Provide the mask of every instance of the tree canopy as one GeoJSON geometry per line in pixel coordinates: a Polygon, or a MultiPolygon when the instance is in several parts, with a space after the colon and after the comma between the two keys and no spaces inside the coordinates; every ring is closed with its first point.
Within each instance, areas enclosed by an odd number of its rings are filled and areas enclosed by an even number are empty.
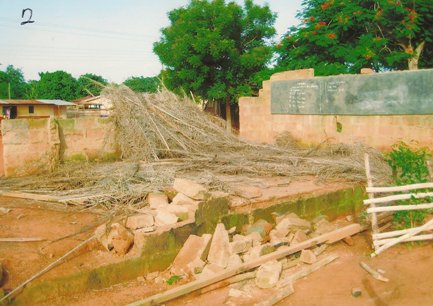
{"type": "Polygon", "coordinates": [[[234,102],[237,96],[252,94],[257,88],[256,74],[265,69],[272,57],[272,48],[269,44],[269,40],[276,33],[273,26],[276,16],[267,5],[261,6],[254,4],[252,0],[246,0],[243,6],[222,0],[192,0],[188,6],[169,11],[170,26],[162,29],[162,38],[154,44],[154,51],[165,66],[165,70],[162,75],[165,84],[172,89],[179,88],[187,92],[191,91],[205,99],[234,102]]]}
{"type": "Polygon", "coordinates": [[[286,69],[315,68],[316,74],[321,75],[344,73],[358,73],[361,68],[370,67],[377,71],[395,69],[412,69],[432,67],[433,63],[432,53],[433,45],[433,1],[427,0],[304,0],[303,9],[298,16],[303,21],[301,25],[290,28],[276,47],[277,57],[277,68],[286,69]]]}
{"type": "Polygon", "coordinates": [[[62,71],[57,71],[53,72],[43,72],[39,73],[41,79],[35,83],[34,94],[38,99],[60,99],[70,101],[78,97],[78,83],[76,79],[70,74],[66,72],[62,71]]]}
{"type": "Polygon", "coordinates": [[[123,84],[127,86],[133,90],[137,92],[146,92],[153,93],[157,92],[160,82],[158,78],[156,77],[146,77],[140,76],[142,77],[131,77],[124,81],[123,84]]]}
{"type": "Polygon", "coordinates": [[[12,65],[8,65],[5,71],[0,71],[0,98],[5,99],[9,99],[9,86],[10,88],[10,99],[22,99],[26,97],[29,90],[29,86],[26,82],[23,73],[20,68],[16,68],[12,65]]]}
{"type": "Polygon", "coordinates": [[[107,80],[101,76],[89,73],[87,73],[80,76],[77,81],[78,83],[78,95],[83,96],[93,95],[94,96],[98,96],[103,88],[101,85],[105,85],[108,84],[107,80]]]}

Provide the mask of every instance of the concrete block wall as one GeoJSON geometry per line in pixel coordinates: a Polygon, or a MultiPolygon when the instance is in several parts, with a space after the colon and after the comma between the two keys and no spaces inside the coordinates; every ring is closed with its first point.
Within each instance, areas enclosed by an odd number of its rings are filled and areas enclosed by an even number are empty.
{"type": "Polygon", "coordinates": [[[307,145],[316,145],[326,140],[332,143],[362,143],[384,151],[390,150],[392,145],[399,141],[411,142],[415,141],[420,146],[429,147],[433,152],[433,115],[382,115],[378,116],[328,115],[311,115],[271,114],[271,82],[279,80],[286,80],[314,78],[314,69],[305,69],[274,74],[269,81],[263,82],[263,88],[260,92],[258,97],[241,97],[239,101],[240,136],[247,140],[259,143],[274,143],[277,137],[283,133],[289,132],[300,143],[307,145]],[[337,129],[337,122],[341,129],[337,129]]]}
{"type": "Polygon", "coordinates": [[[86,160],[114,158],[116,154],[112,126],[108,118],[93,118],[57,119],[50,118],[36,119],[17,119],[1,121],[0,150],[0,176],[17,176],[31,174],[49,170],[60,160],[76,159],[81,160],[86,160]]]}

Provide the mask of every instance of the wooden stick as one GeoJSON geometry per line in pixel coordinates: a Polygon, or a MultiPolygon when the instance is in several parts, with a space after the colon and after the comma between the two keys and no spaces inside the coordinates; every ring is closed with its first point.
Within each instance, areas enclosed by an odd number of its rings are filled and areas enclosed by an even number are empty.
{"type": "Polygon", "coordinates": [[[272,296],[268,299],[259,303],[254,304],[254,306],[272,306],[276,304],[289,296],[294,293],[293,285],[291,284],[288,285],[280,290],[277,294],[272,296]]]}
{"type": "Polygon", "coordinates": [[[371,256],[374,257],[376,256],[385,250],[400,242],[404,241],[408,238],[412,237],[423,231],[427,230],[429,228],[433,225],[433,219],[431,219],[431,220],[422,226],[421,227],[413,228],[407,233],[403,235],[398,238],[396,238],[389,242],[383,245],[377,249],[376,250],[371,256]]]}
{"type": "MultiPolygon", "coordinates": [[[[414,236],[410,238],[405,239],[403,242],[417,241],[429,240],[433,240],[433,234],[427,234],[423,235],[420,235],[414,236]]],[[[387,238],[389,239],[375,240],[374,239],[373,243],[375,247],[379,247],[395,239],[396,238],[387,238]]]]}
{"type": "Polygon", "coordinates": [[[4,191],[0,191],[0,195],[7,197],[19,198],[35,200],[44,201],[54,202],[58,202],[59,201],[59,197],[55,196],[38,194],[27,193],[19,192],[4,191]]]}
{"type": "MultiPolygon", "coordinates": [[[[376,240],[380,239],[393,237],[398,236],[400,236],[409,232],[410,232],[411,229],[404,229],[402,230],[394,231],[390,232],[374,234],[372,237],[376,240]]],[[[433,228],[433,226],[431,226],[425,229],[426,230],[432,230],[433,228]]]]}
{"type": "MultiPolygon", "coordinates": [[[[365,168],[367,180],[367,184],[369,188],[373,186],[370,167],[369,157],[368,153],[365,153],[364,156],[365,168]]],[[[373,234],[378,232],[378,228],[377,217],[376,213],[372,213],[371,218],[372,230],[373,234]]],[[[374,199],[374,194],[368,192],[368,196],[370,200],[374,199]]],[[[375,208],[375,204],[373,203],[369,205],[371,206],[369,207],[375,208]]]]}
{"type": "Polygon", "coordinates": [[[384,282],[388,282],[390,280],[386,278],[374,269],[365,263],[364,262],[360,262],[360,266],[364,269],[376,279],[384,282]]]}
{"type": "Polygon", "coordinates": [[[381,226],[378,230],[379,233],[384,231],[392,226],[392,223],[390,222],[387,223],[381,226]]]}
{"type": "Polygon", "coordinates": [[[17,237],[19,238],[0,238],[0,242],[35,242],[42,241],[46,240],[44,238],[36,237],[27,238],[21,237],[17,237]]]}
{"type": "Polygon", "coordinates": [[[369,193],[382,193],[395,192],[408,191],[420,189],[426,189],[433,188],[433,182],[428,182],[430,183],[422,183],[406,185],[401,186],[381,187],[367,187],[366,190],[369,193]]]}
{"type": "Polygon", "coordinates": [[[413,194],[415,193],[405,194],[395,195],[377,198],[364,200],[364,205],[368,205],[381,203],[385,203],[400,200],[406,200],[414,198],[418,199],[421,198],[429,197],[433,197],[433,192],[430,192],[426,193],[421,193],[413,194]]]}
{"type": "Polygon", "coordinates": [[[372,213],[383,212],[394,211],[413,210],[428,209],[433,208],[433,203],[423,203],[421,204],[403,205],[399,205],[380,207],[368,208],[366,213],[372,213]]]}
{"type": "Polygon", "coordinates": [[[129,306],[146,305],[153,305],[163,303],[215,283],[233,276],[250,270],[259,266],[264,263],[272,260],[279,259],[313,246],[323,243],[332,243],[342,239],[348,236],[351,236],[363,230],[363,227],[356,223],[319,236],[289,247],[263,256],[235,267],[209,277],[206,279],[202,279],[191,282],[169,290],[129,304],[129,306]]]}
{"type": "Polygon", "coordinates": [[[277,286],[282,287],[286,286],[290,284],[291,284],[297,280],[302,278],[316,271],[322,267],[332,262],[338,258],[339,256],[335,255],[331,255],[318,261],[309,266],[306,267],[291,275],[280,281],[279,285],[277,286]]]}
{"type": "Polygon", "coordinates": [[[32,281],[45,273],[51,269],[59,263],[68,256],[96,238],[96,237],[97,236],[93,235],[91,237],[84,241],[79,244],[71,250],[59,258],[57,259],[46,267],[32,276],[28,279],[19,285],[2,298],[0,299],[0,303],[4,301],[10,297],[16,292],[32,281]]]}

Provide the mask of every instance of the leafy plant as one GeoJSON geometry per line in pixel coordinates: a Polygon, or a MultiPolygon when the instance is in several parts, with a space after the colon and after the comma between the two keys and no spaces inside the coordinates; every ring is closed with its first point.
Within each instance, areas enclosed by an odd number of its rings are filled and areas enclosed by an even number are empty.
{"type": "Polygon", "coordinates": [[[167,281],[166,280],[167,284],[172,285],[182,279],[183,279],[183,276],[181,275],[175,275],[171,276],[167,281]]]}
{"type": "MultiPolygon", "coordinates": [[[[402,141],[393,146],[393,150],[387,154],[385,156],[392,170],[394,182],[398,185],[405,185],[425,182],[429,181],[429,171],[427,165],[427,160],[432,157],[428,149],[429,148],[418,148],[412,147],[402,141]]],[[[413,211],[398,211],[394,213],[393,222],[399,227],[412,227],[422,224],[429,210],[415,210],[413,211]]],[[[428,201],[432,201],[432,198],[415,199],[413,196],[410,200],[402,201],[398,201],[399,204],[419,204],[428,201]]],[[[424,192],[427,190],[418,190],[418,192],[424,192]]]]}

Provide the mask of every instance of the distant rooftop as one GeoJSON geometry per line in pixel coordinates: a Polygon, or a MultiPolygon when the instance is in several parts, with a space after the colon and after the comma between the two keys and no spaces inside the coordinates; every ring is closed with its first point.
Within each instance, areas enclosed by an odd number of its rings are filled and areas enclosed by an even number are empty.
{"type": "Polygon", "coordinates": [[[31,99],[27,100],[13,99],[10,100],[0,99],[0,105],[47,105],[68,106],[72,106],[76,105],[74,103],[62,100],[58,100],[38,99],[31,99]]]}

